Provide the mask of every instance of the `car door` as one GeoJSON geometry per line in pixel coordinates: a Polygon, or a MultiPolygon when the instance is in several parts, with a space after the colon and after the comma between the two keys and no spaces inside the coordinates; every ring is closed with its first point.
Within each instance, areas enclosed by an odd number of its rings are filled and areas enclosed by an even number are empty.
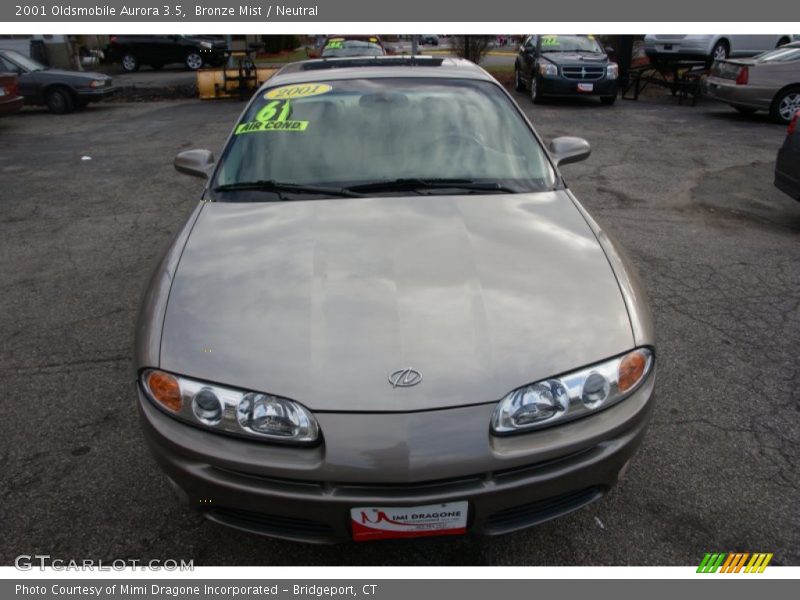
{"type": "Polygon", "coordinates": [[[18,84],[19,94],[25,97],[27,101],[31,102],[36,100],[37,96],[37,83],[33,73],[31,73],[6,56],[0,54],[0,71],[4,71],[14,73],[18,75],[18,84]]]}
{"type": "Polygon", "coordinates": [[[521,74],[523,81],[530,83],[531,75],[535,65],[536,59],[537,35],[534,34],[527,37],[523,43],[520,54],[522,63],[520,66],[521,68],[521,74]]]}

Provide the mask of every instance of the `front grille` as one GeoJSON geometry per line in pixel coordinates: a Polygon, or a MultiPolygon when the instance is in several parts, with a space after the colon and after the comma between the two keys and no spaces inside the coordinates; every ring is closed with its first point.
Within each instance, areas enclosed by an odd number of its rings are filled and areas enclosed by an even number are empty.
{"type": "Polygon", "coordinates": [[[605,491],[599,487],[592,487],[502,510],[492,515],[487,519],[484,529],[485,533],[492,534],[506,533],[541,523],[561,516],[584,506],[600,498],[605,491]]]}
{"type": "Polygon", "coordinates": [[[604,75],[605,67],[596,65],[592,66],[568,66],[562,67],[563,76],[568,79],[580,81],[589,81],[601,79],[604,75]]]}
{"type": "Polygon", "coordinates": [[[265,514],[236,509],[219,507],[206,512],[207,518],[229,526],[252,532],[267,534],[273,536],[310,541],[331,541],[334,537],[332,527],[324,523],[307,519],[265,514]]]}

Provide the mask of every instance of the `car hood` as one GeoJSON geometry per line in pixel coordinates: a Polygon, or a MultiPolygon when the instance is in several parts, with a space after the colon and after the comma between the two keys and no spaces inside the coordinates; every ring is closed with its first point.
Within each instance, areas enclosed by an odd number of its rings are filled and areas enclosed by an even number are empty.
{"type": "Polygon", "coordinates": [[[63,79],[68,78],[77,80],[111,79],[107,74],[97,72],[77,71],[58,69],[48,69],[36,72],[53,78],[63,79]]]}
{"type": "Polygon", "coordinates": [[[209,203],[203,207],[181,256],[170,293],[162,331],[161,369],[196,378],[292,398],[317,411],[413,411],[492,402],[520,385],[580,367],[626,351],[634,345],[630,321],[613,271],[595,236],[565,191],[481,196],[427,196],[258,203],[209,203]],[[420,371],[423,381],[414,387],[392,387],[387,377],[403,367],[420,371]]]}
{"type": "Polygon", "coordinates": [[[577,63],[578,64],[605,64],[608,60],[607,55],[598,53],[594,54],[570,52],[551,52],[542,54],[542,58],[555,64],[562,65],[577,63]]]}

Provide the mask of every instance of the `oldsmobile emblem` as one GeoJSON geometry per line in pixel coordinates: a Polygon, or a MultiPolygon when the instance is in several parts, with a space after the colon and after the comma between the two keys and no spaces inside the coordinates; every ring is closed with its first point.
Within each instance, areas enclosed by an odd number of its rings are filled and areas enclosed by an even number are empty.
{"type": "Polygon", "coordinates": [[[422,376],[420,372],[411,368],[404,368],[393,372],[389,377],[388,380],[394,388],[401,387],[409,387],[414,386],[421,382],[422,376]]]}

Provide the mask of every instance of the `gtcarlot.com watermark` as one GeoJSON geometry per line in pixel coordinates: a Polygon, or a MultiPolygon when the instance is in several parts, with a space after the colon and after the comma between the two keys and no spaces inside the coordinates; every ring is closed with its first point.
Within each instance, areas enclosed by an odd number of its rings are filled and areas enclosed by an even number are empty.
{"type": "Polygon", "coordinates": [[[15,568],[22,571],[39,570],[70,571],[122,571],[129,570],[180,571],[194,571],[193,560],[175,559],[153,559],[144,561],[137,559],[115,559],[108,561],[89,559],[65,559],[42,554],[28,555],[24,554],[16,557],[14,564],[15,568]]]}

